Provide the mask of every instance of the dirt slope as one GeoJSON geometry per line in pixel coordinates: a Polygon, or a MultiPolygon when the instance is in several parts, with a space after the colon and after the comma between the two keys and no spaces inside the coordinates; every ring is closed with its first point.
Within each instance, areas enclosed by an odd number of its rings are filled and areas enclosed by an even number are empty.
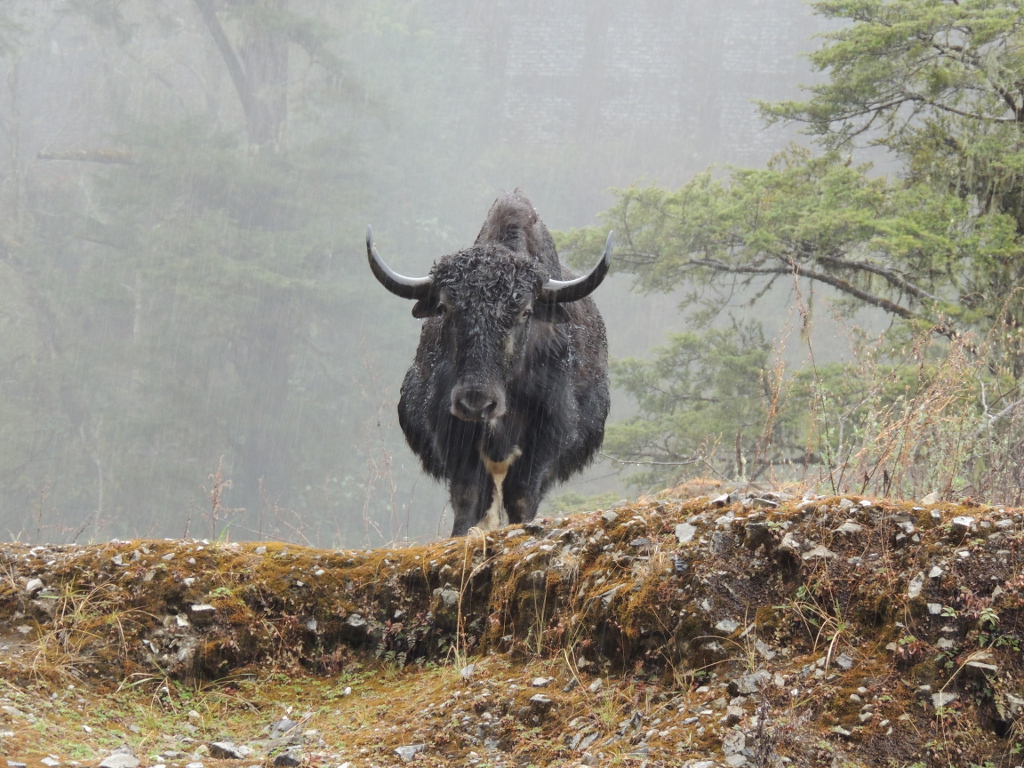
{"type": "Polygon", "coordinates": [[[27,765],[235,765],[390,766],[394,765],[867,766],[1015,766],[1022,763],[1024,703],[1022,513],[1017,509],[899,503],[850,497],[790,499],[771,494],[738,493],[717,499],[660,498],[425,546],[369,551],[322,551],[281,544],[131,541],[76,547],[0,546],[0,755],[27,765]]]}

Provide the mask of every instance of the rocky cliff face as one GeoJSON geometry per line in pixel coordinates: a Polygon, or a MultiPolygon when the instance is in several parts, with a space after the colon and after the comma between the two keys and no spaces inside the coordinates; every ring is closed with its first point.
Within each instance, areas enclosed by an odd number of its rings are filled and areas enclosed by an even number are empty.
{"type": "Polygon", "coordinates": [[[1022,513],[1014,509],[901,503],[849,497],[792,499],[783,494],[747,492],[683,500],[669,494],[596,512],[501,529],[484,537],[440,541],[428,546],[368,551],[322,551],[281,544],[242,544],[187,541],[119,541],[84,547],[1,546],[0,620],[6,640],[1,687],[2,754],[64,763],[77,753],[103,759],[113,729],[146,764],[230,760],[212,744],[234,743],[267,760],[286,753],[313,765],[457,765],[800,765],[1013,765],[1023,740],[1022,513]],[[161,713],[160,735],[95,718],[97,712],[127,704],[141,721],[161,713]],[[209,706],[211,690],[247,706],[209,706]],[[294,727],[270,736],[286,705],[294,727]]]}

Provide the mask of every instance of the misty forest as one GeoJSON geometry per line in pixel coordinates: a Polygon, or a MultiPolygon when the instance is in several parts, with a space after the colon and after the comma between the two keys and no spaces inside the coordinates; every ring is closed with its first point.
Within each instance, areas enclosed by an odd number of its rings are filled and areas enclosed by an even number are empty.
{"type": "Polygon", "coordinates": [[[364,233],[369,223],[390,264],[405,274],[425,274],[435,259],[470,244],[498,194],[521,187],[554,234],[564,261],[581,270],[594,262],[610,229],[617,234],[611,274],[594,296],[608,325],[614,389],[604,448],[586,474],[552,492],[540,514],[592,508],[686,482],[746,483],[905,498],[975,499],[1020,506],[1024,493],[1024,15],[1016,0],[758,2],[562,0],[350,0],[16,0],[0,5],[0,533],[11,541],[84,542],[131,536],[275,539],[319,546],[365,546],[444,535],[452,524],[444,489],[424,475],[399,430],[394,407],[420,331],[408,304],[383,292],[367,268],[364,233]]]}

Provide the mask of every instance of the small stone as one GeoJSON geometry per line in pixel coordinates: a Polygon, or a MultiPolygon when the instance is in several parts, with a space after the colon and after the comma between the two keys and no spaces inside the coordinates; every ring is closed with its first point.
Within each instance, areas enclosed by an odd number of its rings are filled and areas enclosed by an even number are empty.
{"type": "Polygon", "coordinates": [[[908,586],[908,597],[912,599],[919,597],[922,591],[925,577],[923,572],[919,572],[910,582],[908,586]]]}
{"type": "Polygon", "coordinates": [[[735,755],[746,749],[746,736],[744,736],[742,731],[729,731],[722,740],[722,752],[726,755],[735,755]]]}
{"type": "Polygon", "coordinates": [[[919,500],[924,504],[934,504],[938,502],[940,498],[939,493],[935,492],[931,492],[919,500]]]}
{"type": "Polygon", "coordinates": [[[716,507],[721,507],[726,505],[730,503],[730,494],[726,493],[718,496],[711,500],[711,504],[716,507]]]}
{"type": "Polygon", "coordinates": [[[536,709],[548,709],[552,704],[552,699],[544,694],[538,693],[531,697],[529,701],[536,709]]]}
{"type": "Polygon", "coordinates": [[[941,691],[933,694],[931,697],[933,706],[937,709],[941,708],[953,702],[958,699],[958,694],[953,692],[941,691]]]}
{"type": "Polygon", "coordinates": [[[191,618],[199,624],[211,622],[216,614],[216,609],[213,605],[207,604],[194,604],[190,606],[191,618]]]}
{"type": "Polygon", "coordinates": [[[280,768],[296,768],[302,764],[302,752],[296,747],[289,747],[277,755],[273,761],[274,765],[280,768]]]}
{"type": "Polygon", "coordinates": [[[291,733],[300,724],[288,718],[282,718],[271,725],[269,737],[272,740],[280,738],[291,733]]]}
{"type": "Polygon", "coordinates": [[[927,603],[926,607],[928,611],[931,615],[937,615],[941,614],[943,607],[942,603],[927,603]]]}
{"type": "Polygon", "coordinates": [[[998,672],[998,665],[987,663],[976,660],[966,661],[965,668],[968,671],[972,671],[984,675],[996,675],[998,672]]]}
{"type": "Polygon", "coordinates": [[[966,536],[974,525],[975,519],[969,516],[955,516],[951,522],[950,535],[956,539],[961,539],[966,536]]]}
{"type": "Polygon", "coordinates": [[[715,624],[715,629],[726,634],[731,634],[739,628],[740,623],[730,618],[723,618],[715,624]]]}
{"type": "Polygon", "coordinates": [[[135,756],[130,751],[115,751],[99,763],[99,768],[137,768],[140,764],[140,759],[135,756]]]}
{"type": "Polygon", "coordinates": [[[794,555],[798,555],[801,550],[801,546],[799,542],[794,536],[792,532],[787,532],[778,546],[777,550],[782,553],[794,555]]]}
{"type": "Polygon", "coordinates": [[[758,670],[756,672],[743,676],[732,681],[728,684],[728,689],[731,696],[743,696],[755,694],[759,691],[761,685],[767,682],[770,677],[769,673],[765,670],[758,670]]]}
{"type": "Polygon", "coordinates": [[[803,555],[803,560],[808,561],[818,559],[824,560],[834,558],[836,554],[824,546],[819,544],[815,547],[803,555]]]}
{"type": "Polygon", "coordinates": [[[416,744],[412,745],[400,746],[393,751],[405,762],[410,762],[414,759],[415,755],[421,752],[425,749],[425,744],[416,744]]]}
{"type": "Polygon", "coordinates": [[[245,758],[252,752],[251,748],[244,746],[238,746],[234,742],[226,741],[220,742],[212,742],[208,745],[210,757],[221,759],[235,759],[240,760],[245,758]]]}
{"type": "Polygon", "coordinates": [[[609,509],[602,514],[602,518],[606,524],[610,524],[615,522],[618,517],[618,513],[609,509]]]}
{"type": "Polygon", "coordinates": [[[939,650],[948,650],[953,648],[957,645],[952,639],[946,638],[941,638],[936,641],[936,648],[939,650]]]}
{"type": "Polygon", "coordinates": [[[534,687],[544,687],[548,685],[552,680],[551,678],[543,677],[537,677],[532,680],[530,684],[534,687]]]}
{"type": "Polygon", "coordinates": [[[24,592],[31,597],[42,590],[44,585],[41,579],[37,578],[31,578],[26,584],[24,588],[24,592]]]}
{"type": "Polygon", "coordinates": [[[687,543],[693,540],[697,530],[696,527],[688,523],[679,523],[675,529],[675,534],[679,543],[687,543]]]}
{"type": "Polygon", "coordinates": [[[853,535],[861,533],[864,527],[851,520],[847,520],[833,532],[837,534],[848,535],[853,535]]]}
{"type": "Polygon", "coordinates": [[[595,693],[600,690],[603,686],[603,680],[599,677],[594,680],[587,689],[592,693],[595,693]]]}
{"type": "Polygon", "coordinates": [[[844,653],[838,656],[835,660],[835,663],[842,669],[847,671],[853,667],[854,661],[848,654],[844,653]]]}
{"type": "Polygon", "coordinates": [[[930,570],[928,574],[928,578],[935,579],[941,577],[944,572],[942,568],[938,566],[933,566],[930,570]]]}
{"type": "Polygon", "coordinates": [[[845,497],[840,499],[838,507],[842,510],[847,510],[851,509],[855,505],[853,501],[845,497]]]}

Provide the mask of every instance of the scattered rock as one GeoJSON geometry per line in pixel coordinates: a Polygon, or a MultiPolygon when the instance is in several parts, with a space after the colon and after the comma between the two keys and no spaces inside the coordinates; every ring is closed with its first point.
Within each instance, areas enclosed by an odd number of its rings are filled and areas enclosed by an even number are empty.
{"type": "Polygon", "coordinates": [[[688,523],[681,523],[675,526],[675,535],[679,543],[687,543],[693,540],[697,530],[696,527],[688,523]]]}
{"type": "Polygon", "coordinates": [[[279,768],[296,768],[301,765],[303,756],[301,750],[297,747],[288,747],[274,757],[273,764],[279,768]]]}
{"type": "Polygon", "coordinates": [[[819,544],[807,552],[802,556],[805,561],[809,561],[819,559],[824,560],[836,557],[836,554],[823,545],[819,544]]]}
{"type": "Polygon", "coordinates": [[[134,755],[129,746],[123,746],[116,749],[99,763],[99,768],[137,768],[141,762],[139,758],[134,755]]]}
{"type": "Polygon", "coordinates": [[[397,747],[394,751],[404,762],[411,762],[418,753],[422,752],[425,748],[425,744],[416,744],[397,747]]]}
{"type": "Polygon", "coordinates": [[[252,749],[244,745],[240,746],[230,741],[222,741],[218,742],[212,742],[208,745],[210,757],[224,759],[235,759],[239,760],[244,759],[252,753],[252,749]]]}
{"type": "Polygon", "coordinates": [[[910,582],[909,581],[907,594],[910,599],[914,599],[920,596],[924,585],[925,577],[924,572],[918,572],[910,582]]]}

